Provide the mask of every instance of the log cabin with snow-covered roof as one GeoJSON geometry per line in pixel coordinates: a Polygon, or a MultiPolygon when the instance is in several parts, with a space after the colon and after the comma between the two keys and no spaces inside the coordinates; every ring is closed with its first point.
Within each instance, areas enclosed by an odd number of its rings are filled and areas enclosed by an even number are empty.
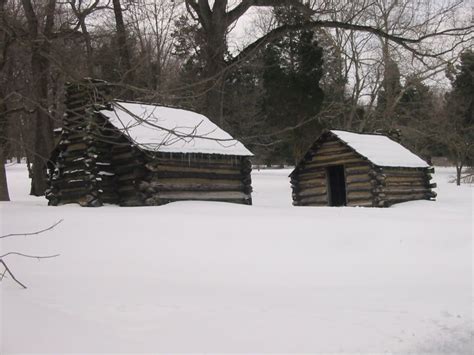
{"type": "Polygon", "coordinates": [[[77,203],[83,206],[100,206],[107,203],[129,206],[159,205],[174,201],[191,200],[218,201],[251,204],[251,165],[250,158],[253,154],[242,144],[202,115],[191,111],[150,104],[109,100],[107,96],[108,83],[95,80],[87,80],[80,83],[68,84],[66,88],[66,113],[58,143],[51,157],[48,171],[49,185],[46,195],[50,205],[77,203]]]}
{"type": "Polygon", "coordinates": [[[331,130],[323,133],[314,143],[290,175],[293,194],[293,205],[298,206],[344,206],[387,207],[396,203],[420,199],[433,200],[437,194],[431,189],[437,186],[429,182],[434,169],[422,159],[397,142],[382,134],[365,134],[336,130],[331,130]]]}

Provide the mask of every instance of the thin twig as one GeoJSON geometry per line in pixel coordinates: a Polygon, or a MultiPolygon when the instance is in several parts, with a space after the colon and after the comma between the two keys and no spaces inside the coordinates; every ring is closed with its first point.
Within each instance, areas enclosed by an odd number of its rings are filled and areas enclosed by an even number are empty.
{"type": "Polygon", "coordinates": [[[0,260],[5,257],[11,255],[17,255],[28,258],[32,258],[40,260],[40,259],[53,258],[59,256],[60,254],[49,255],[43,256],[38,256],[25,254],[17,252],[8,252],[8,253],[1,255],[0,256],[0,260]]]}
{"type": "Polygon", "coordinates": [[[50,230],[54,228],[62,222],[63,222],[63,219],[60,220],[47,228],[44,229],[39,231],[27,233],[14,233],[1,236],[0,235],[0,239],[9,237],[18,236],[26,236],[37,235],[50,230]]]}

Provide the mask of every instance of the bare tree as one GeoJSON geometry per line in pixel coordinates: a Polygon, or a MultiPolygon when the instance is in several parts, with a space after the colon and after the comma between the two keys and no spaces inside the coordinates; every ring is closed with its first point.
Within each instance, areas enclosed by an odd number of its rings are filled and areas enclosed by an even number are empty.
{"type": "Polygon", "coordinates": [[[158,2],[150,0],[139,0],[130,4],[129,11],[131,32],[139,44],[140,54],[137,65],[137,71],[141,72],[136,74],[137,80],[144,83],[149,90],[162,92],[166,90],[166,70],[169,68],[172,57],[173,43],[171,36],[176,18],[180,10],[180,6],[175,2],[158,2]]]}
{"type": "Polygon", "coordinates": [[[318,29],[316,28],[350,30],[369,33],[382,38],[400,46],[419,58],[428,57],[437,57],[441,54],[452,49],[444,48],[436,52],[422,45],[431,39],[440,36],[451,37],[455,35],[461,35],[463,43],[471,35],[474,27],[472,25],[459,28],[442,28],[439,23],[437,27],[429,27],[430,31],[425,34],[414,31],[401,35],[397,32],[389,33],[372,21],[361,21],[363,13],[368,14],[375,6],[373,1],[359,1],[355,2],[337,1],[312,1],[309,6],[297,0],[268,1],[262,0],[241,0],[230,9],[228,1],[215,1],[213,5],[207,0],[185,0],[189,12],[200,24],[204,32],[205,38],[205,61],[204,76],[208,81],[206,98],[208,115],[216,121],[222,121],[221,92],[223,72],[228,68],[230,64],[245,58],[270,41],[290,31],[297,29],[318,29]],[[282,5],[290,5],[298,7],[307,17],[306,21],[298,25],[283,25],[275,28],[249,45],[230,61],[225,61],[225,55],[227,48],[226,37],[231,26],[252,7],[273,6],[280,6],[282,5]],[[336,14],[347,7],[351,9],[352,17],[341,19],[330,18],[330,14],[336,14]]]}
{"type": "Polygon", "coordinates": [[[100,0],[93,0],[89,1],[85,0],[68,0],[68,4],[69,4],[72,11],[78,22],[76,26],[80,28],[82,36],[84,40],[86,52],[86,60],[88,71],[88,75],[92,77],[94,76],[93,51],[93,47],[91,35],[88,29],[87,22],[88,17],[95,12],[102,10],[107,9],[109,1],[108,1],[102,5],[100,4],[100,0]]]}

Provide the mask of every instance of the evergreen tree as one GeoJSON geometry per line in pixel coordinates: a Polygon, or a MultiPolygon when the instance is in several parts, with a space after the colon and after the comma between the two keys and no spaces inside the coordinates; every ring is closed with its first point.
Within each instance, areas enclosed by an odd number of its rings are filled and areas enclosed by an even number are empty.
{"type": "MultiPolygon", "coordinates": [[[[319,45],[314,31],[295,31],[267,45],[263,54],[264,69],[263,74],[263,85],[262,112],[269,126],[279,130],[289,129],[282,137],[271,152],[271,157],[293,163],[299,160],[310,145],[323,129],[316,117],[321,107],[324,95],[319,83],[322,77],[323,51],[319,45]]],[[[301,21],[301,15],[298,10],[292,7],[281,7],[274,10],[276,19],[280,23],[294,24],[301,21]]]]}
{"type": "Polygon", "coordinates": [[[447,120],[446,127],[444,132],[440,132],[445,139],[444,141],[447,153],[456,164],[457,170],[457,184],[460,184],[462,168],[466,166],[472,166],[474,163],[474,53],[471,49],[461,54],[460,64],[454,73],[448,73],[448,77],[451,79],[453,90],[447,94],[446,113],[447,120]]]}

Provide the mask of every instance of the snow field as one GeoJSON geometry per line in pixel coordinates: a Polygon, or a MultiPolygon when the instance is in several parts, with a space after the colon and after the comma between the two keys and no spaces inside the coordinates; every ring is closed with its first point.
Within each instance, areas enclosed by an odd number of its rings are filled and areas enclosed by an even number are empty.
{"type": "Polygon", "coordinates": [[[64,218],[55,229],[40,236],[8,238],[0,241],[0,254],[11,251],[39,254],[62,254],[55,259],[38,261],[11,256],[7,260],[16,276],[30,287],[24,291],[7,278],[0,284],[1,310],[0,353],[171,353],[175,352],[242,353],[284,352],[289,353],[437,353],[472,354],[472,187],[448,184],[453,169],[437,168],[438,202],[418,201],[396,205],[388,209],[291,207],[291,191],[287,176],[290,170],[253,171],[254,206],[206,202],[180,202],[158,207],[122,207],[83,208],[73,205],[49,208],[45,199],[28,196],[28,181],[24,165],[7,166],[12,202],[0,204],[1,234],[35,231],[64,218]]]}

